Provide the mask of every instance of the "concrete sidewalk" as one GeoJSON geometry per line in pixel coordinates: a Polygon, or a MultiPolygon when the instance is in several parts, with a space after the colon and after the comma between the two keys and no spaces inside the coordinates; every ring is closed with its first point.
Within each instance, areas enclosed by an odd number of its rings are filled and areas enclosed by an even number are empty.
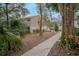
{"type": "Polygon", "coordinates": [[[58,33],[45,41],[36,46],[22,55],[23,56],[47,56],[52,47],[55,43],[56,43],[57,39],[58,41],[61,35],[61,32],[58,32],[58,33]]]}

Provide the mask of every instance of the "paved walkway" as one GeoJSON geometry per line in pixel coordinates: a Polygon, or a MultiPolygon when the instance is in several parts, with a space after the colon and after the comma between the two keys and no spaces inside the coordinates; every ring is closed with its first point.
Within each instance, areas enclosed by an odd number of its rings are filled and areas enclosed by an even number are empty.
{"type": "Polygon", "coordinates": [[[56,43],[57,39],[58,41],[61,35],[61,32],[58,32],[58,33],[47,40],[41,43],[33,48],[22,55],[23,56],[47,56],[52,47],[55,43],[56,43]]]}

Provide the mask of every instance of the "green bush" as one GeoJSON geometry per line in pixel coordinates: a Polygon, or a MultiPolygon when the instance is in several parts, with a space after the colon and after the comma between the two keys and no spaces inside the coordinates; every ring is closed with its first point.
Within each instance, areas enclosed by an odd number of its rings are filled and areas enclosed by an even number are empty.
{"type": "Polygon", "coordinates": [[[78,37],[79,35],[79,28],[75,28],[75,33],[78,37]]]}
{"type": "Polygon", "coordinates": [[[18,20],[12,20],[10,23],[10,28],[8,29],[6,25],[6,21],[4,21],[0,22],[0,55],[8,55],[12,53],[13,52],[14,52],[18,51],[21,47],[22,43],[21,40],[20,35],[26,34],[28,31],[26,24],[22,21],[18,20]]]}
{"type": "Polygon", "coordinates": [[[24,21],[20,20],[12,20],[11,23],[11,32],[17,35],[23,35],[29,32],[29,30],[26,23],[24,21]]]}
{"type": "Polygon", "coordinates": [[[14,52],[21,48],[22,42],[21,44],[21,39],[19,38],[15,35],[9,32],[4,33],[6,34],[0,34],[0,55],[8,55],[8,53],[13,52],[14,50],[14,52]]]}
{"type": "Polygon", "coordinates": [[[56,22],[55,24],[55,28],[54,26],[55,31],[59,31],[59,28],[56,22]]]}
{"type": "Polygon", "coordinates": [[[0,35],[0,55],[6,55],[7,53],[5,52],[8,52],[8,41],[6,40],[4,35],[0,35]]]}

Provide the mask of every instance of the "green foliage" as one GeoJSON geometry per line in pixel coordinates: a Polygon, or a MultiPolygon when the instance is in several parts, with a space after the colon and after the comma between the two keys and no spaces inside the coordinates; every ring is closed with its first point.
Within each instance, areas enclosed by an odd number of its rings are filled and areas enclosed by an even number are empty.
{"type": "Polygon", "coordinates": [[[22,45],[21,40],[20,38],[19,38],[15,35],[9,32],[7,32],[3,34],[0,34],[0,55],[6,55],[11,52],[16,51],[19,49],[20,49],[21,45],[22,45]]]}
{"type": "Polygon", "coordinates": [[[22,45],[20,35],[24,35],[22,34],[27,33],[28,29],[27,31],[27,26],[26,25],[23,21],[19,20],[16,19],[20,18],[20,16],[23,16],[28,14],[30,12],[26,9],[28,8],[25,8],[25,4],[21,3],[23,4],[18,3],[20,4],[15,4],[17,3],[13,4],[9,4],[9,2],[7,6],[5,3],[1,3],[3,4],[0,4],[0,55],[7,55],[12,52],[15,52],[20,49],[21,45],[22,45]],[[7,7],[9,8],[6,8],[7,7]],[[7,12],[8,11],[10,12],[7,12]]]}
{"type": "Polygon", "coordinates": [[[64,39],[61,38],[61,42],[64,47],[69,50],[73,50],[77,49],[77,47],[78,43],[71,39],[66,39],[62,38],[64,39]]]}
{"type": "Polygon", "coordinates": [[[68,39],[66,39],[66,45],[69,50],[74,50],[75,49],[77,44],[74,40],[68,39]]]}
{"type": "Polygon", "coordinates": [[[52,3],[54,4],[50,3],[46,3],[46,6],[49,10],[51,7],[53,11],[59,12],[58,5],[57,3],[52,3]]]}
{"type": "Polygon", "coordinates": [[[75,33],[78,37],[79,35],[79,28],[75,28],[75,33]]]}
{"type": "Polygon", "coordinates": [[[23,22],[25,21],[17,20],[13,20],[15,19],[11,20],[10,25],[10,29],[7,29],[6,21],[0,20],[0,55],[7,55],[12,53],[10,52],[15,52],[20,49],[21,45],[22,45],[20,35],[23,35],[27,33],[28,31],[26,23],[23,22]]]}
{"type": "Polygon", "coordinates": [[[59,31],[59,28],[56,22],[54,27],[55,31],[59,31]]]}
{"type": "Polygon", "coordinates": [[[46,25],[49,27],[53,27],[54,23],[49,20],[45,20],[44,24],[45,22],[45,26],[46,25]]]}
{"type": "Polygon", "coordinates": [[[26,23],[24,21],[18,20],[12,20],[11,23],[11,32],[17,35],[23,35],[29,32],[29,30],[26,23]]]}
{"type": "Polygon", "coordinates": [[[5,36],[4,35],[0,35],[0,55],[6,55],[7,53],[5,52],[8,52],[8,44],[6,43],[8,43],[6,39],[5,41],[5,36]]]}
{"type": "Polygon", "coordinates": [[[66,42],[64,36],[62,35],[60,39],[61,39],[61,43],[65,46],[66,42]]]}

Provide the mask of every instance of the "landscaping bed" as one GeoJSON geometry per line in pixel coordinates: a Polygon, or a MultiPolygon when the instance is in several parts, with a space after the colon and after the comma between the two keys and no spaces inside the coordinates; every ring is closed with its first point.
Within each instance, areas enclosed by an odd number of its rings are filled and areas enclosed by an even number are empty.
{"type": "Polygon", "coordinates": [[[34,33],[25,35],[22,39],[23,46],[22,47],[20,51],[18,51],[14,54],[11,55],[21,55],[34,47],[42,42],[46,40],[52,36],[56,34],[57,33],[49,32],[44,32],[42,36],[39,36],[39,33],[34,33]]]}
{"type": "Polygon", "coordinates": [[[48,52],[48,56],[64,56],[65,55],[65,51],[64,48],[62,48],[61,44],[58,40],[51,49],[49,53],[48,52]]]}
{"type": "Polygon", "coordinates": [[[67,51],[64,46],[65,45],[62,45],[58,40],[51,49],[49,53],[48,52],[48,56],[79,56],[79,49],[76,49],[71,51],[67,51]]]}

